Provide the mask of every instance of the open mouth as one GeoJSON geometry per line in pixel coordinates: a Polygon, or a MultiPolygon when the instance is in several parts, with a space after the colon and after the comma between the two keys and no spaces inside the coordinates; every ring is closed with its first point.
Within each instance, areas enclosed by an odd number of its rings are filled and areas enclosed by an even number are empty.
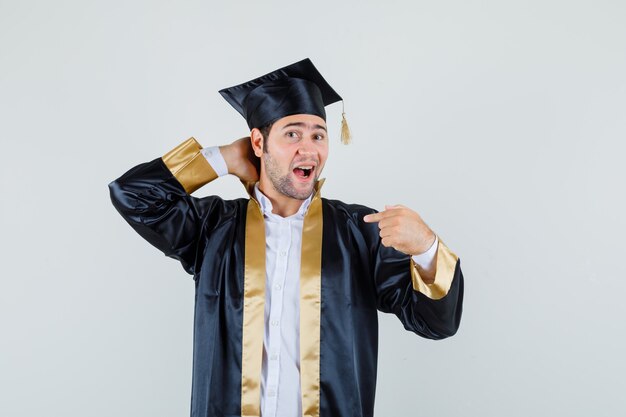
{"type": "Polygon", "coordinates": [[[294,168],[293,172],[298,178],[307,179],[311,176],[312,176],[313,172],[315,169],[315,167],[311,165],[302,165],[304,166],[299,166],[295,168],[294,168]]]}

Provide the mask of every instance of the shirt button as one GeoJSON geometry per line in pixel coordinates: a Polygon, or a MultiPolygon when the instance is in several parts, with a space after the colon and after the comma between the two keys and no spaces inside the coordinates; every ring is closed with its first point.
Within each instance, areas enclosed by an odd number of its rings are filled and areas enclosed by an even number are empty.
{"type": "Polygon", "coordinates": [[[280,284],[276,284],[274,287],[275,290],[280,290],[282,288],[280,284]]]}
{"type": "Polygon", "coordinates": [[[278,358],[279,357],[275,354],[274,354],[270,356],[270,359],[273,360],[277,360],[278,358]]]}
{"type": "Polygon", "coordinates": [[[271,323],[273,326],[277,326],[279,323],[279,321],[278,320],[275,320],[271,321],[271,323]]]}
{"type": "Polygon", "coordinates": [[[286,254],[286,251],[281,251],[280,254],[280,256],[286,256],[287,252],[286,254]]]}
{"type": "Polygon", "coordinates": [[[268,396],[270,397],[274,397],[276,395],[276,391],[272,389],[269,389],[267,393],[268,396]]]}

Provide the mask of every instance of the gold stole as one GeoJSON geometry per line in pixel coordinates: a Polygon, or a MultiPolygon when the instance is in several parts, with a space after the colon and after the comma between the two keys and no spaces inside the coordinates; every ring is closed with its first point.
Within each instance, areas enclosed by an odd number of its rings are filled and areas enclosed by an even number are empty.
{"type": "MultiPolygon", "coordinates": [[[[320,409],[320,338],[322,237],[323,231],[322,203],[320,193],[323,180],[316,183],[314,196],[305,216],[303,226],[300,281],[300,378],[303,417],[319,417],[320,409]]],[[[242,370],[241,417],[258,417],[260,413],[260,397],[264,326],[265,284],[266,279],[265,256],[265,231],[263,215],[259,204],[253,197],[254,184],[248,183],[246,187],[251,198],[248,202],[245,235],[244,300],[242,343],[242,370]]]]}

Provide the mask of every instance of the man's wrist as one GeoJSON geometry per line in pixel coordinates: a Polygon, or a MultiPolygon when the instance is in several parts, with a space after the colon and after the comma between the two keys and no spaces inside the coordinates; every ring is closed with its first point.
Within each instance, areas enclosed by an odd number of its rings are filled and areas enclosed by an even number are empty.
{"type": "Polygon", "coordinates": [[[438,242],[438,238],[436,234],[434,234],[434,240],[430,247],[427,251],[417,255],[412,255],[413,261],[424,270],[429,271],[433,269],[435,265],[435,259],[437,252],[438,242]]]}
{"type": "Polygon", "coordinates": [[[218,176],[226,176],[229,172],[228,166],[224,157],[221,151],[222,147],[215,146],[203,148],[201,152],[205,157],[218,176]]]}

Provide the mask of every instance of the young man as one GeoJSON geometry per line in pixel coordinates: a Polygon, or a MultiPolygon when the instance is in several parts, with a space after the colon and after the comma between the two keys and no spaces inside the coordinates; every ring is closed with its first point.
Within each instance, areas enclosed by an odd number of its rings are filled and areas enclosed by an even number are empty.
{"type": "Polygon", "coordinates": [[[192,137],[160,158],[137,166],[109,185],[114,206],[138,233],[168,256],[178,259],[188,273],[194,275],[196,296],[191,416],[282,416],[372,416],[376,379],[378,333],[377,310],[396,314],[406,328],[426,338],[439,339],[453,335],[458,329],[462,311],[463,278],[458,257],[450,251],[413,210],[395,205],[380,213],[366,207],[321,198],[319,177],[328,156],[328,139],[324,106],[341,99],[317,71],[308,58],[220,93],[246,118],[251,136],[222,147],[204,148],[192,137]],[[217,196],[195,198],[189,194],[221,175],[234,174],[245,183],[251,199],[224,200],[217,196]]]}

